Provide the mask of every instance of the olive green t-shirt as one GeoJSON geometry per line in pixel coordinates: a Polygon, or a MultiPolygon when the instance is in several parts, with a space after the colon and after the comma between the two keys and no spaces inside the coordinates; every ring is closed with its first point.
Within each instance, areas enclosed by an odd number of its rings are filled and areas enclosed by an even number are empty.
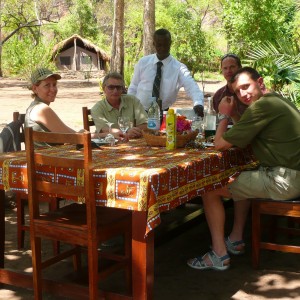
{"type": "Polygon", "coordinates": [[[271,167],[278,166],[286,167],[291,169],[300,170],[300,113],[294,104],[288,100],[275,93],[270,93],[265,95],[253,103],[247,108],[239,121],[229,130],[223,134],[223,138],[230,143],[236,146],[243,148],[250,144],[256,157],[262,165],[271,167]]]}
{"type": "Polygon", "coordinates": [[[105,98],[97,102],[91,109],[91,114],[96,127],[97,132],[100,132],[103,128],[108,126],[107,122],[113,123],[112,128],[119,128],[118,123],[118,117],[123,116],[129,117],[131,122],[137,126],[143,124],[147,124],[148,115],[147,114],[139,100],[133,95],[121,95],[121,103],[119,109],[113,108],[105,98]]]}

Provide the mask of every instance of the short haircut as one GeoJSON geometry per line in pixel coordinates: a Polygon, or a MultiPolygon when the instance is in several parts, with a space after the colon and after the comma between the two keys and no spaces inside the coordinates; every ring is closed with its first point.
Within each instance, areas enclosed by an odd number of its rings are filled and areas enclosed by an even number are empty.
{"type": "Polygon", "coordinates": [[[166,29],[162,28],[157,30],[154,32],[154,37],[157,36],[163,36],[167,35],[170,40],[171,40],[171,33],[166,29]]]}
{"type": "Polygon", "coordinates": [[[256,80],[262,76],[253,68],[251,67],[244,67],[240,69],[231,77],[230,83],[234,83],[239,77],[241,74],[245,73],[249,74],[251,79],[254,80],[256,80]]]}
{"type": "Polygon", "coordinates": [[[239,67],[242,67],[241,61],[239,57],[235,54],[231,53],[227,53],[229,54],[224,54],[226,55],[222,56],[221,61],[221,67],[222,65],[223,60],[227,58],[231,58],[235,59],[237,64],[238,64],[239,67]]]}
{"type": "Polygon", "coordinates": [[[102,87],[103,89],[106,85],[106,81],[107,83],[108,79],[112,78],[117,79],[122,81],[122,85],[125,86],[125,83],[123,77],[120,73],[116,72],[111,72],[107,74],[104,78],[102,82],[102,87]]]}

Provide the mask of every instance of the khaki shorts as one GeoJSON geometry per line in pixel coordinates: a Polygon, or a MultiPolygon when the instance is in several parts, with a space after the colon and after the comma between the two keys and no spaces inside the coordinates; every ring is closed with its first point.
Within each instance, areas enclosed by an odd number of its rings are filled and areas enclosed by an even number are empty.
{"type": "Polygon", "coordinates": [[[300,171],[295,170],[282,167],[260,167],[257,170],[243,171],[234,182],[229,184],[228,188],[232,195],[232,199],[236,201],[252,198],[269,198],[275,200],[290,200],[300,196],[300,171]]]}

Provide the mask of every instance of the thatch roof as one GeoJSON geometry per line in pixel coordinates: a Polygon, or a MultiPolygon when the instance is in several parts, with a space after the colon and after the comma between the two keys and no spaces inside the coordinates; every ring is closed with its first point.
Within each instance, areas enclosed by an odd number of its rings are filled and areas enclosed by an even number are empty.
{"type": "Polygon", "coordinates": [[[98,53],[101,58],[105,61],[109,61],[111,59],[110,58],[106,52],[94,44],[87,40],[76,34],[75,34],[70,37],[60,42],[53,47],[52,54],[53,57],[56,57],[57,54],[62,51],[72,47],[74,46],[74,39],[77,39],[76,43],[78,44],[76,45],[84,48],[88,48],[97,53],[98,53]]]}

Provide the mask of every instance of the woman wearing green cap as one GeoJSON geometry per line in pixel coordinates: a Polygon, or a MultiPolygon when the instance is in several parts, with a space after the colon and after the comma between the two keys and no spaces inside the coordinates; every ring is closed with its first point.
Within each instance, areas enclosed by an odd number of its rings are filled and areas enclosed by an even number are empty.
{"type": "MultiPolygon", "coordinates": [[[[33,130],[38,131],[56,132],[67,133],[71,133],[76,132],[66,125],[50,107],[51,102],[54,102],[58,91],[57,84],[57,80],[61,79],[60,75],[46,68],[39,68],[34,70],[31,75],[29,89],[33,91],[32,95],[33,101],[27,109],[25,117],[25,127],[33,127],[33,130]]],[[[92,137],[104,137],[108,134],[104,133],[92,133],[92,137]]],[[[123,134],[118,134],[117,138],[121,138],[123,134]]]]}
{"type": "Polygon", "coordinates": [[[57,86],[57,80],[61,79],[60,75],[52,72],[51,70],[44,68],[37,68],[31,75],[29,89],[32,90],[32,97],[34,100],[26,110],[25,123],[25,127],[32,127],[36,131],[61,132],[68,133],[76,132],[66,125],[50,107],[51,102],[54,102],[58,91],[57,86]]]}

